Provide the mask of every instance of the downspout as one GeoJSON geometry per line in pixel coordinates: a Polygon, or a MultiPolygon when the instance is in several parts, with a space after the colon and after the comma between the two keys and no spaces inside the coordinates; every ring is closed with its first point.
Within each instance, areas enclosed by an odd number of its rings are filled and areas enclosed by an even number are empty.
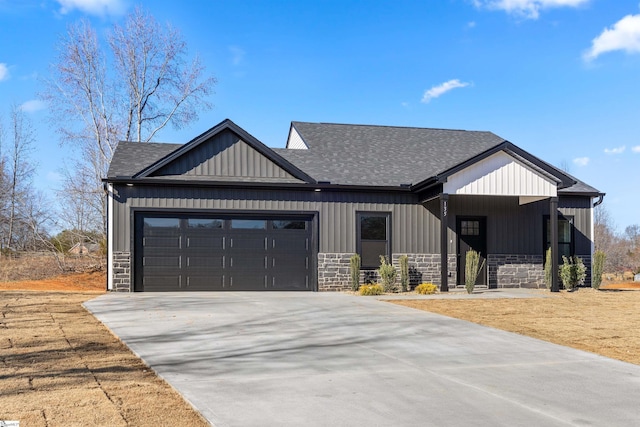
{"type": "Polygon", "coordinates": [[[603,201],[604,194],[600,194],[597,201],[594,202],[592,207],[594,208],[600,205],[603,201]]]}

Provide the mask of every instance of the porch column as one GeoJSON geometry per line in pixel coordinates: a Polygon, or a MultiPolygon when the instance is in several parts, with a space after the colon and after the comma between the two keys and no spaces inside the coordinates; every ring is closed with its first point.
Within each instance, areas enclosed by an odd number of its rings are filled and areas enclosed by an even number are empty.
{"type": "Polygon", "coordinates": [[[559,271],[558,262],[558,197],[550,197],[550,218],[551,240],[551,292],[559,292],[559,286],[558,275],[559,271]]]}
{"type": "Polygon", "coordinates": [[[448,284],[448,215],[448,206],[449,194],[444,193],[440,195],[440,218],[441,248],[441,283],[440,292],[448,292],[449,289],[448,284]]]}

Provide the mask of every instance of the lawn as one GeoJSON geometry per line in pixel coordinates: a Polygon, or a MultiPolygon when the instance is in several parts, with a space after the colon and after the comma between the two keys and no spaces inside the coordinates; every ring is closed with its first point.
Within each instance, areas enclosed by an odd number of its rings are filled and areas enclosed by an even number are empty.
{"type": "Polygon", "coordinates": [[[141,426],[176,425],[201,426],[209,425],[175,390],[162,380],[88,312],[82,307],[82,303],[104,292],[104,274],[80,276],[66,276],[39,281],[0,283],[0,312],[0,420],[19,420],[21,427],[36,426],[141,426]],[[48,286],[59,291],[41,291],[48,286]],[[35,289],[39,291],[11,290],[13,289],[35,289]],[[76,292],[60,292],[65,288],[76,292]]]}
{"type": "Polygon", "coordinates": [[[547,298],[513,299],[472,299],[466,300],[442,299],[408,300],[391,301],[397,304],[441,314],[571,347],[636,364],[640,364],[640,291],[628,290],[603,290],[597,291],[590,288],[583,288],[575,292],[562,291],[556,294],[546,293],[547,298]]]}

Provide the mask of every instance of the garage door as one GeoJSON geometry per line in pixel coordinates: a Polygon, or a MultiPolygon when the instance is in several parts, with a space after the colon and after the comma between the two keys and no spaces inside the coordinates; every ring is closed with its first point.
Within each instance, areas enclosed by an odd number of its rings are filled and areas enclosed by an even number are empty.
{"type": "Polygon", "coordinates": [[[168,215],[137,213],[135,219],[136,240],[135,269],[135,291],[207,291],[226,290],[230,291],[261,290],[312,290],[312,216],[271,216],[265,217],[168,215]]]}

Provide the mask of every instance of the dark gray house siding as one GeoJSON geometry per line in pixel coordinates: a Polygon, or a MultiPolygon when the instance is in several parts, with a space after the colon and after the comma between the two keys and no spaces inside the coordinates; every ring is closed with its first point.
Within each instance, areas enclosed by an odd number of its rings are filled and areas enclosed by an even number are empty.
{"type": "MultiPolygon", "coordinates": [[[[303,235],[311,237],[309,252],[311,273],[307,290],[340,290],[349,288],[349,258],[358,250],[359,214],[388,214],[390,256],[396,266],[400,255],[409,255],[412,286],[422,282],[459,286],[465,236],[462,224],[481,224],[487,268],[482,281],[490,287],[543,287],[543,266],[546,241],[545,229],[551,206],[549,196],[527,204],[518,195],[448,194],[447,239],[441,240],[442,192],[448,175],[465,170],[488,156],[503,152],[502,158],[511,159],[530,176],[540,176],[541,182],[558,186],[558,215],[571,220],[573,250],[589,267],[592,250],[592,200],[602,194],[490,133],[458,131],[296,123],[301,132],[299,136],[310,149],[271,150],[230,121],[225,121],[186,144],[151,144],[121,143],[112,163],[106,183],[109,211],[109,289],[131,291],[135,283],[140,283],[143,246],[140,217],[165,215],[186,218],[200,216],[242,219],[259,216],[272,220],[279,216],[304,219],[313,230],[303,235]],[[386,176],[384,167],[375,168],[372,158],[362,155],[370,143],[381,153],[388,144],[393,144],[393,154],[402,160],[386,176]],[[434,153],[444,156],[448,169],[439,173],[437,159],[419,160],[434,153]],[[440,261],[446,249],[448,277],[440,261]],[[341,147],[350,148],[351,154],[340,151],[341,147]]],[[[375,271],[362,270],[361,280],[376,280],[375,271]]],[[[266,256],[265,262],[275,262],[266,256]]]]}

